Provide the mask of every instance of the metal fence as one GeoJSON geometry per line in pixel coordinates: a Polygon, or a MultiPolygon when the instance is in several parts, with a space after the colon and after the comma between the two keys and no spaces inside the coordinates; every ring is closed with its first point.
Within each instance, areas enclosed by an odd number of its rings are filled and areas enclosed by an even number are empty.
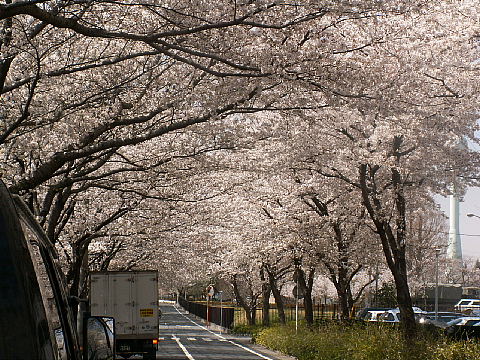
{"type": "Polygon", "coordinates": [[[229,329],[233,328],[234,324],[234,318],[235,308],[231,306],[224,306],[210,305],[204,302],[192,302],[187,300],[182,297],[179,297],[179,302],[182,307],[189,312],[207,321],[229,329]]]}
{"type": "MultiPolygon", "coordinates": [[[[340,316],[340,306],[337,304],[313,304],[314,321],[338,319],[340,316]]],[[[285,318],[287,322],[295,321],[297,314],[297,307],[293,304],[286,304],[284,307],[285,318]]],[[[235,310],[234,325],[240,325],[247,324],[247,318],[244,309],[236,306],[235,310]]],[[[275,304],[271,304],[269,311],[269,315],[270,321],[274,323],[279,321],[278,311],[275,304]]],[[[257,324],[261,324],[263,320],[263,314],[261,309],[257,309],[255,316],[255,321],[257,324]]],[[[305,315],[303,304],[300,304],[298,308],[298,319],[300,320],[304,319],[305,315]]]]}
{"type": "MultiPolygon", "coordinates": [[[[207,321],[221,326],[230,329],[235,326],[247,324],[247,318],[244,309],[233,304],[229,303],[222,304],[215,302],[197,301],[189,301],[180,296],[179,302],[182,307],[189,312],[207,321]]],[[[340,308],[338,304],[314,304],[313,308],[314,312],[314,320],[323,320],[338,319],[340,315],[340,308]]],[[[296,320],[297,312],[295,304],[286,304],[284,307],[285,317],[287,322],[296,320]]],[[[269,314],[270,321],[274,323],[279,321],[278,311],[274,303],[270,305],[269,314]]],[[[255,313],[255,320],[257,324],[261,324],[263,320],[263,313],[259,307],[255,313]]],[[[298,308],[298,320],[304,319],[305,310],[301,304],[298,308]]]]}
{"type": "MultiPolygon", "coordinates": [[[[209,322],[219,325],[225,328],[231,329],[235,326],[242,325],[247,325],[247,317],[244,309],[231,302],[224,302],[222,303],[209,301],[207,310],[207,301],[188,301],[181,297],[179,299],[180,305],[190,312],[209,322]]],[[[315,322],[323,320],[338,320],[341,315],[341,309],[339,304],[320,304],[313,304],[313,313],[315,322]]],[[[298,307],[298,314],[296,313],[297,309],[295,304],[284,304],[285,317],[287,322],[295,321],[297,315],[299,320],[303,320],[305,316],[305,311],[301,302],[298,307]]],[[[269,311],[270,322],[274,323],[279,322],[278,310],[275,304],[271,304],[269,311]]],[[[262,308],[258,307],[255,313],[255,320],[256,324],[262,324],[263,320],[262,308]]],[[[439,306],[439,311],[451,311],[453,306],[449,305],[444,307],[439,306]]],[[[428,311],[433,311],[433,306],[423,304],[422,309],[428,311]]],[[[355,317],[356,309],[352,310],[351,317],[355,317]]]]}

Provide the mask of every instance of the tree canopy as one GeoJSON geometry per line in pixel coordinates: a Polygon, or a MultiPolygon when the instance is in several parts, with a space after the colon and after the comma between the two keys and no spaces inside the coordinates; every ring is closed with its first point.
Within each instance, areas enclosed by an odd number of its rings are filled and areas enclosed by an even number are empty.
{"type": "Polygon", "coordinates": [[[0,5],[0,147],[2,176],[11,191],[24,197],[53,243],[61,248],[73,295],[81,291],[80,269],[86,253],[90,252],[91,266],[127,268],[155,266],[172,274],[164,277],[168,286],[180,288],[201,277],[246,275],[259,292],[264,271],[271,271],[271,286],[280,288],[291,276],[323,269],[334,283],[343,278],[342,293],[351,292],[350,281],[370,265],[364,250],[381,248],[396,283],[398,300],[403,311],[411,310],[407,271],[407,244],[414,240],[412,215],[425,208],[434,213],[432,194],[459,191],[478,183],[479,154],[462,144],[476,142],[477,121],[478,5],[473,1],[252,1],[92,1],[4,0],[0,5]]]}

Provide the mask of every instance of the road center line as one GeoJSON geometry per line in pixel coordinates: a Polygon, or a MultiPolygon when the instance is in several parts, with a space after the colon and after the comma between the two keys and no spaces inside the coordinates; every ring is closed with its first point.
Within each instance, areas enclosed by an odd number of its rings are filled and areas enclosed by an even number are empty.
{"type": "Polygon", "coordinates": [[[204,326],[199,324],[180,312],[176,306],[174,305],[175,310],[181,315],[191,322],[197,326],[210,333],[224,341],[226,341],[249,352],[254,354],[260,357],[261,358],[268,360],[272,360],[274,359],[268,357],[253,350],[247,347],[230,340],[227,339],[221,335],[218,334],[212,331],[204,326]]]}
{"type": "Polygon", "coordinates": [[[172,339],[174,339],[177,343],[178,345],[187,357],[190,360],[195,360],[191,354],[188,351],[182,343],[181,343],[179,338],[174,334],[172,334],[172,339]]]}

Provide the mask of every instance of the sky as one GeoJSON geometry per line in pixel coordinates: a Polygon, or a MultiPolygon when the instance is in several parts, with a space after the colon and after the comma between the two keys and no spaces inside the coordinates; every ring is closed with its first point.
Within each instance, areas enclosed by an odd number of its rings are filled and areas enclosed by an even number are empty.
{"type": "MultiPolygon", "coordinates": [[[[468,190],[459,206],[459,228],[461,236],[463,258],[465,259],[469,258],[480,259],[480,192],[480,188],[476,187],[468,190]],[[479,217],[468,217],[467,213],[473,213],[479,217]]],[[[436,199],[447,217],[449,216],[449,198],[437,197],[436,199]]],[[[445,234],[446,240],[448,240],[448,234],[445,234]]],[[[447,227],[448,225],[448,219],[446,219],[447,227]]]]}

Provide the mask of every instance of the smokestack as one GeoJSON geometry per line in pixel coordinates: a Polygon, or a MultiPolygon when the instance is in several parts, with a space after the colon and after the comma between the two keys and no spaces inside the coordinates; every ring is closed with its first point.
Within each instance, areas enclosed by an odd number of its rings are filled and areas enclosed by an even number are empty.
{"type": "Polygon", "coordinates": [[[449,236],[447,252],[447,258],[457,260],[462,260],[462,250],[460,234],[459,227],[459,200],[456,194],[454,188],[453,194],[449,196],[450,200],[449,232],[449,236]]]}

